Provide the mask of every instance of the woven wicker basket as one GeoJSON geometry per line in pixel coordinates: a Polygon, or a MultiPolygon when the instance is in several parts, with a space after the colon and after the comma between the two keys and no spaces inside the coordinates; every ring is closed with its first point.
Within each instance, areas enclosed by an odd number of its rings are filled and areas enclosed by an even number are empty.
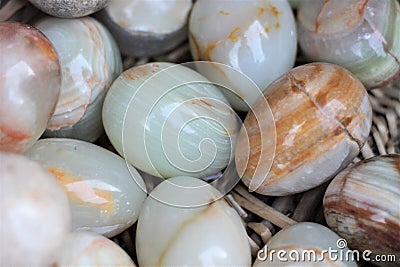
{"type": "MultiPolygon", "coordinates": [[[[310,221],[325,224],[322,206],[322,199],[328,183],[303,193],[284,197],[269,197],[250,192],[243,184],[239,183],[226,197],[239,214],[246,225],[253,256],[255,256],[258,250],[280,229],[300,221],[310,221]]],[[[354,162],[377,155],[400,153],[400,77],[393,82],[381,88],[369,91],[370,100],[373,108],[373,124],[368,141],[354,162]]],[[[44,15],[25,0],[2,0],[0,4],[0,21],[12,20],[29,23],[44,15]]],[[[123,58],[124,69],[153,61],[163,61],[180,63],[192,60],[190,54],[188,42],[184,42],[173,51],[167,54],[153,58],[123,58]]],[[[112,239],[121,246],[136,262],[135,247],[135,236],[136,224],[112,239]]],[[[102,136],[96,143],[113,151],[113,149],[106,136],[102,136]]],[[[307,61],[299,54],[295,65],[301,65],[307,61]]]]}

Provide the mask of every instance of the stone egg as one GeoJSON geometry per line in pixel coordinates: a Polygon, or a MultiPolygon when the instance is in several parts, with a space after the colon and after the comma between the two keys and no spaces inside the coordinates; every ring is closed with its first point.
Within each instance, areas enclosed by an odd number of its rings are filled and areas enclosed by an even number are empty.
{"type": "Polygon", "coordinates": [[[327,223],[334,231],[349,242],[349,247],[360,251],[367,250],[372,251],[373,255],[394,254],[399,260],[400,256],[400,155],[396,154],[390,155],[383,155],[364,160],[349,167],[338,174],[332,181],[325,192],[324,201],[324,212],[327,223]]]}
{"type": "Polygon", "coordinates": [[[22,153],[28,149],[43,133],[54,112],[59,96],[61,84],[61,68],[59,58],[55,49],[48,39],[34,27],[16,22],[0,22],[0,49],[1,53],[0,70],[0,151],[22,153]]]}
{"type": "Polygon", "coordinates": [[[145,202],[138,221],[136,237],[136,248],[139,266],[251,266],[250,246],[246,232],[240,217],[237,213],[222,197],[221,193],[203,181],[192,177],[175,177],[164,181],[153,190],[145,202]]]}
{"type": "Polygon", "coordinates": [[[127,253],[118,245],[104,236],[92,232],[82,231],[78,231],[69,233],[62,246],[57,254],[57,258],[54,264],[56,266],[131,266],[129,267],[136,266],[127,253]]]}
{"type": "Polygon", "coordinates": [[[142,205],[146,195],[146,188],[141,176],[136,170],[117,155],[101,147],[84,141],[69,139],[49,138],[51,139],[42,139],[35,143],[26,153],[28,157],[38,162],[44,167],[48,169],[63,188],[68,197],[71,208],[73,230],[89,230],[110,237],[122,232],[136,222],[142,205]]]}
{"type": "Polygon", "coordinates": [[[67,198],[62,188],[48,171],[35,162],[21,155],[2,153],[0,151],[0,213],[1,217],[0,238],[0,266],[50,266],[55,259],[55,255],[61,246],[70,229],[70,211],[67,198]]]}
{"type": "Polygon", "coordinates": [[[299,42],[302,51],[310,60],[328,62],[340,65],[354,73],[367,88],[376,88],[392,80],[400,74],[400,8],[398,0],[334,0],[330,1],[318,0],[303,0],[298,10],[299,42]]]}
{"type": "Polygon", "coordinates": [[[62,83],[60,96],[54,114],[49,123],[45,133],[45,137],[61,137],[77,139],[93,142],[104,132],[101,114],[103,102],[107,91],[116,77],[122,72],[121,54],[113,38],[105,27],[94,18],[88,17],[69,19],[56,18],[47,16],[35,23],[36,27],[46,35],[54,46],[60,58],[62,69],[62,83]]]}
{"type": "Polygon", "coordinates": [[[250,189],[262,194],[279,196],[292,194],[305,191],[323,183],[331,178],[350,163],[357,155],[369,135],[371,124],[372,111],[367,92],[361,82],[352,74],[343,68],[336,65],[325,63],[313,63],[297,67],[279,78],[264,91],[264,97],[259,98],[247,116],[239,135],[235,157],[237,169],[243,181],[250,189]],[[268,102],[275,122],[260,124],[256,115],[263,112],[266,100],[268,102]],[[276,143],[268,139],[276,136],[276,143]],[[277,135],[272,135],[275,130],[277,135]]]}
{"type": "Polygon", "coordinates": [[[353,256],[353,253],[346,247],[346,241],[341,239],[335,232],[324,226],[316,223],[308,222],[301,222],[283,229],[273,236],[262,249],[258,252],[257,259],[252,267],[271,266],[327,266],[356,267],[357,256],[353,256]]]}
{"type": "Polygon", "coordinates": [[[126,71],[116,79],[106,96],[103,108],[103,122],[108,137],[120,155],[137,168],[152,175],[164,178],[168,178],[181,175],[203,178],[216,173],[225,168],[233,157],[237,135],[239,131],[241,123],[239,119],[220,90],[201,75],[186,66],[162,62],[155,62],[134,67],[126,71]]]}
{"type": "Polygon", "coordinates": [[[95,15],[110,31],[115,38],[120,48],[121,52],[125,55],[138,57],[151,56],[157,56],[170,51],[187,39],[187,18],[192,5],[192,0],[159,0],[155,1],[143,0],[118,0],[116,1],[111,1],[109,5],[103,10],[95,15]]]}
{"type": "Polygon", "coordinates": [[[111,0],[84,0],[86,1],[78,0],[29,0],[31,3],[42,11],[48,14],[56,17],[71,18],[80,17],[84,16],[89,15],[105,7],[111,0]]]}
{"type": "Polygon", "coordinates": [[[194,5],[189,19],[189,37],[191,53],[195,60],[202,60],[222,63],[230,66],[246,75],[257,85],[260,90],[253,90],[238,80],[236,74],[216,65],[210,68],[199,68],[199,72],[212,81],[217,83],[228,84],[233,92],[226,93],[232,106],[238,110],[247,111],[266,87],[273,81],[293,67],[296,55],[297,41],[296,25],[292,10],[287,1],[263,0],[235,1],[215,0],[197,0],[194,5]]]}

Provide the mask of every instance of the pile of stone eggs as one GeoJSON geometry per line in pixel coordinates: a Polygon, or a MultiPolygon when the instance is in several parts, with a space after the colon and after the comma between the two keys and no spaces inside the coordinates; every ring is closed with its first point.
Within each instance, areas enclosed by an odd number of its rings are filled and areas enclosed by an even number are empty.
{"type": "MultiPolygon", "coordinates": [[[[379,156],[351,165],[370,133],[372,112],[367,91],[395,78],[399,75],[400,40],[400,20],[398,1],[303,1],[297,11],[297,22],[287,1],[171,1],[156,6],[152,1],[132,1],[90,1],[71,3],[64,1],[30,1],[38,8],[48,14],[31,25],[13,22],[0,22],[0,48],[3,59],[0,64],[0,86],[1,216],[4,223],[1,228],[0,265],[136,265],[128,255],[109,239],[137,223],[135,244],[139,266],[203,266],[252,265],[252,258],[245,228],[238,214],[206,178],[222,172],[230,164],[235,164],[241,181],[252,191],[269,196],[282,196],[300,193],[332,180],[324,196],[324,212],[328,228],[313,223],[298,223],[279,232],[265,246],[277,250],[318,251],[337,247],[336,241],[344,237],[352,250],[371,250],[373,255],[388,254],[400,257],[400,155],[379,156]],[[165,62],[151,62],[123,70],[121,56],[155,56],[170,51],[185,40],[188,36],[192,59],[207,61],[181,65],[165,62]],[[142,175],[138,171],[164,180],[153,191],[148,190],[142,175]],[[298,37],[302,51],[312,63],[294,67],[298,37]],[[116,153],[93,144],[105,131],[116,153]],[[243,124],[238,113],[245,117],[243,124]]],[[[354,261],[337,260],[344,265],[355,265],[354,261]]],[[[258,258],[254,266],[269,265],[258,258]]],[[[272,264],[283,264],[271,257],[272,264]]],[[[332,258],[321,259],[328,264],[332,258]]]]}

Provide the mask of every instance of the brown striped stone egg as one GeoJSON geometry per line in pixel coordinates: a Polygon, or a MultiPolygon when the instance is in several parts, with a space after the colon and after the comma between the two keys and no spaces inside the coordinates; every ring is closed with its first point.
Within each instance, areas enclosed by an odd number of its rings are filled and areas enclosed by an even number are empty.
{"type": "Polygon", "coordinates": [[[400,155],[387,155],[385,156],[379,156],[362,161],[344,170],[335,177],[328,187],[324,197],[324,212],[327,223],[332,230],[348,241],[349,247],[360,251],[367,250],[371,250],[373,255],[391,254],[396,255],[396,259],[400,259],[400,155]]]}
{"type": "Polygon", "coordinates": [[[336,65],[325,63],[313,63],[297,67],[282,76],[265,89],[263,93],[264,97],[260,97],[253,106],[246,118],[238,139],[235,159],[238,172],[245,184],[252,190],[265,195],[288,195],[308,190],[323,183],[331,178],[350,163],[360,151],[370,131],[372,112],[367,93],[360,81],[352,74],[343,68],[336,65]],[[275,126],[270,123],[263,123],[257,119],[264,112],[266,99],[270,107],[274,118],[275,126]],[[276,144],[269,139],[276,128],[276,144]]]}

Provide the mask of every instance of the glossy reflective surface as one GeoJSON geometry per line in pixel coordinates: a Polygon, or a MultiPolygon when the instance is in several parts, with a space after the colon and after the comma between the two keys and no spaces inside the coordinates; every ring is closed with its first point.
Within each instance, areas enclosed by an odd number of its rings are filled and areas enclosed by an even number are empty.
{"type": "Polygon", "coordinates": [[[335,0],[331,1],[317,0],[305,0],[301,5],[298,13],[299,39],[302,50],[311,60],[335,63],[348,69],[352,72],[364,83],[367,88],[373,88],[389,81],[400,73],[400,7],[397,0],[335,0]]]}
{"type": "Polygon", "coordinates": [[[124,250],[115,243],[105,237],[92,232],[82,231],[68,233],[69,234],[60,249],[55,265],[60,266],[136,266],[124,250]]]}
{"type": "Polygon", "coordinates": [[[49,170],[62,186],[69,199],[72,212],[72,230],[90,230],[108,236],[113,236],[123,231],[136,222],[143,202],[146,196],[144,183],[141,177],[133,167],[128,168],[124,160],[111,152],[93,144],[77,140],[52,138],[39,140],[26,154],[29,158],[37,161],[49,170]]]}
{"type": "Polygon", "coordinates": [[[192,5],[192,0],[160,0],[156,1],[138,0],[120,0],[112,2],[102,11],[95,16],[106,25],[115,38],[123,54],[134,56],[154,56],[159,55],[171,50],[185,40],[187,36],[186,21],[192,5]]]}
{"type": "Polygon", "coordinates": [[[340,237],[328,228],[319,224],[308,222],[301,222],[281,230],[270,239],[259,255],[260,259],[256,261],[253,267],[270,266],[334,266],[338,267],[351,266],[357,267],[356,262],[350,258],[352,254],[348,254],[349,250],[346,246],[342,247],[342,243],[338,243],[340,237]],[[346,260],[346,255],[349,255],[350,260],[346,260]],[[328,250],[332,252],[330,256],[328,250]],[[280,256],[283,260],[278,259],[280,256]]]}
{"type": "Polygon", "coordinates": [[[55,259],[57,252],[70,229],[70,211],[67,198],[61,187],[48,172],[37,163],[19,155],[3,153],[0,153],[0,212],[1,216],[0,239],[0,266],[50,266],[55,259]]]}
{"type": "Polygon", "coordinates": [[[267,124],[260,129],[254,113],[265,106],[265,98],[260,98],[253,107],[254,111],[249,113],[245,119],[244,127],[239,134],[235,158],[238,173],[242,175],[243,182],[253,190],[266,195],[288,195],[310,189],[323,183],[349,164],[356,157],[369,134],[371,123],[372,111],[367,92],[359,80],[347,70],[335,65],[324,63],[314,63],[297,67],[281,77],[269,86],[264,92],[272,111],[276,126],[276,149],[273,156],[275,142],[268,141],[268,134],[263,135],[267,138],[262,138],[261,133],[268,133],[275,129],[267,124]],[[270,157],[274,157],[270,172],[262,165],[270,163],[270,157]]]}
{"type": "Polygon", "coordinates": [[[329,226],[341,236],[347,239],[350,247],[361,251],[367,249],[371,250],[374,254],[394,254],[399,258],[400,252],[400,155],[392,155],[380,156],[368,159],[358,163],[346,169],[334,178],[327,190],[324,197],[324,211],[326,220],[329,226]]]}
{"type": "Polygon", "coordinates": [[[137,229],[136,244],[139,266],[251,266],[250,248],[245,230],[239,216],[233,208],[227,204],[223,198],[213,202],[222,195],[215,189],[201,180],[189,177],[175,177],[163,182],[154,189],[146,200],[140,215],[137,229]]]}
{"type": "Polygon", "coordinates": [[[31,26],[18,23],[4,22],[0,24],[0,49],[1,53],[0,70],[0,151],[5,151],[21,153],[28,149],[40,136],[44,131],[48,122],[53,114],[59,95],[61,84],[61,69],[59,59],[57,54],[51,43],[36,29],[31,26]]]}
{"type": "Polygon", "coordinates": [[[190,19],[190,29],[189,36],[192,56],[196,60],[204,60],[224,63],[249,76],[256,84],[260,88],[260,92],[247,91],[246,88],[238,87],[234,76],[219,69],[209,69],[200,71],[205,77],[214,76],[209,79],[214,81],[223,80],[230,80],[232,88],[238,93],[239,97],[230,94],[230,101],[235,108],[241,110],[249,110],[239,98],[246,100],[251,106],[264,89],[274,80],[293,67],[296,53],[297,41],[296,28],[293,13],[287,1],[259,0],[244,1],[240,0],[230,1],[218,0],[214,1],[200,0],[194,4],[190,19]]]}
{"type": "Polygon", "coordinates": [[[151,63],[134,67],[126,71],[115,81],[107,94],[103,109],[103,119],[106,132],[117,151],[129,162],[139,169],[155,176],[167,178],[182,175],[197,177],[205,177],[216,173],[226,167],[233,155],[236,139],[240,125],[240,121],[221,92],[206,79],[196,72],[184,66],[167,63],[151,63]]]}
{"type": "Polygon", "coordinates": [[[60,57],[63,77],[62,83],[61,94],[56,109],[55,113],[48,126],[48,130],[45,135],[51,136],[66,137],[80,139],[87,141],[93,141],[100,136],[103,130],[101,119],[101,109],[105,94],[113,81],[122,71],[121,55],[113,39],[108,31],[99,22],[92,18],[88,17],[76,19],[64,19],[49,17],[45,17],[35,24],[51,41],[60,57]]]}

